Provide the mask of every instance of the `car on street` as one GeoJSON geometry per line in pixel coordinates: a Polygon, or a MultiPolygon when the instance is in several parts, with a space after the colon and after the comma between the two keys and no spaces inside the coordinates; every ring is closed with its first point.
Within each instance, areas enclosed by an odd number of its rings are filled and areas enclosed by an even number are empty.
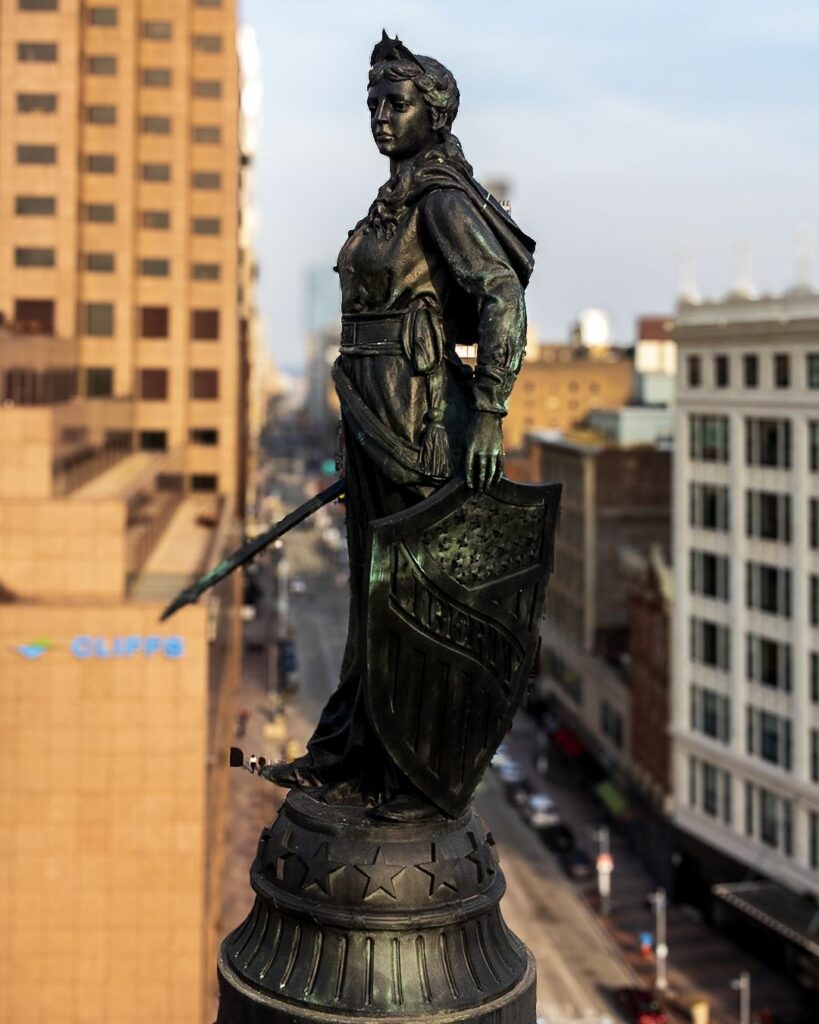
{"type": "Polygon", "coordinates": [[[592,877],[594,870],[592,859],[586,851],[579,847],[576,847],[563,851],[560,858],[563,869],[570,878],[577,881],[585,881],[592,877]]]}
{"type": "Polygon", "coordinates": [[[505,785],[506,797],[509,803],[517,807],[522,807],[527,801],[532,792],[532,786],[527,778],[506,781],[506,787],[505,785]]]}
{"type": "Polygon", "coordinates": [[[575,844],[575,837],[573,832],[569,826],[562,823],[559,823],[539,831],[540,837],[543,842],[550,850],[560,853],[571,850],[575,844]]]}
{"type": "Polygon", "coordinates": [[[615,991],[614,996],[615,1000],[622,1010],[630,1024],[668,1024],[668,1018],[661,1005],[652,991],[648,989],[633,987],[625,987],[615,991]]]}
{"type": "Polygon", "coordinates": [[[517,761],[509,760],[500,767],[499,774],[503,782],[507,784],[521,782],[526,778],[526,773],[523,767],[517,761]]]}
{"type": "Polygon", "coordinates": [[[531,793],[521,810],[522,815],[531,827],[537,830],[545,829],[560,823],[559,813],[553,800],[547,795],[541,792],[531,793]]]}

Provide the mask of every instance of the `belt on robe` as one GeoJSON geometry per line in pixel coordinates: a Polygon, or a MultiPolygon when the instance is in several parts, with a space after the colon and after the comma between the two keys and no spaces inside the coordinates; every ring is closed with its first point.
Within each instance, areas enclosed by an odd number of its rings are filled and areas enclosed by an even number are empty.
{"type": "Polygon", "coordinates": [[[349,356],[398,355],[404,352],[401,340],[402,327],[405,316],[401,313],[394,314],[342,314],[340,354],[349,356]]]}

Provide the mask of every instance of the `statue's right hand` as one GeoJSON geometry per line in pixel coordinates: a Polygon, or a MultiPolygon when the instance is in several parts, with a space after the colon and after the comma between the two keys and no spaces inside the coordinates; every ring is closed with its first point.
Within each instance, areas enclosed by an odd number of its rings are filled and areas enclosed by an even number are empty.
{"type": "Polygon", "coordinates": [[[499,480],[502,474],[504,457],[501,418],[493,413],[476,412],[470,427],[467,443],[465,470],[467,486],[474,490],[485,491],[489,485],[499,480]]]}

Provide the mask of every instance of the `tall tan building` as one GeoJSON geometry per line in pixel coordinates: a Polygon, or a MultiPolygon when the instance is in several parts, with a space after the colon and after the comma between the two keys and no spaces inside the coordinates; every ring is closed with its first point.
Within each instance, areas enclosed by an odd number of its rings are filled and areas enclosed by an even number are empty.
{"type": "Polygon", "coordinates": [[[233,0],[190,0],[180,3],[144,0],[102,4],[65,0],[9,0],[0,5],[0,313],[12,329],[53,335],[56,343],[79,338],[80,393],[93,397],[134,397],[134,441],[143,450],[180,451],[186,490],[238,495],[243,485],[242,384],[247,344],[247,314],[237,302],[240,280],[238,233],[240,170],[239,129],[239,77],[233,0]]]}

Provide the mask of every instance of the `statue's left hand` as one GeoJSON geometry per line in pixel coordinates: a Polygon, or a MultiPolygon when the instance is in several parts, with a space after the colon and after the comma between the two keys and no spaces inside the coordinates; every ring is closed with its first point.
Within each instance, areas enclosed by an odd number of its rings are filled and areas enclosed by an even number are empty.
{"type": "Polygon", "coordinates": [[[465,469],[467,487],[484,492],[490,484],[499,480],[502,474],[504,457],[501,418],[495,414],[483,412],[476,412],[471,423],[467,441],[465,469]]]}

